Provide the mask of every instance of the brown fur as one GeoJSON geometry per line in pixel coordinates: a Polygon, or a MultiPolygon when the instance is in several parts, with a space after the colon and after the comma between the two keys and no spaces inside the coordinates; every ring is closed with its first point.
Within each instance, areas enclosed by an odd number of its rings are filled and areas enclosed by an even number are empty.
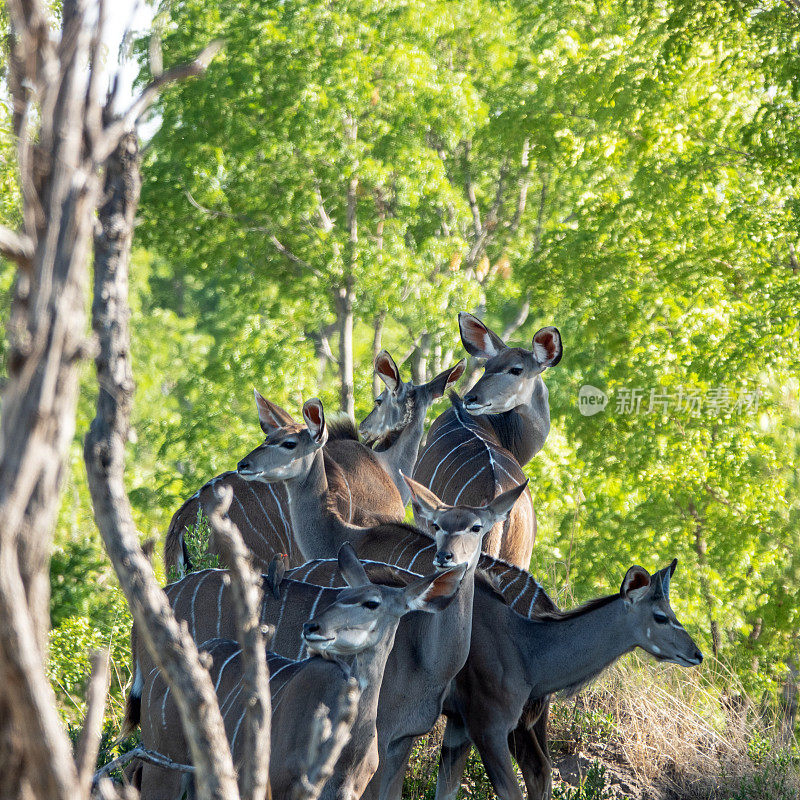
{"type": "MultiPolygon", "coordinates": [[[[174,569],[181,573],[180,564],[189,564],[183,536],[187,528],[197,523],[199,510],[205,511],[214,500],[214,486],[231,486],[235,494],[228,514],[241,532],[245,542],[253,554],[257,567],[264,571],[275,554],[286,553],[292,566],[300,565],[304,559],[294,543],[285,488],[280,483],[268,484],[258,481],[247,481],[234,472],[226,472],[207,483],[175,513],[169,525],[164,548],[165,565],[168,573],[174,569]]],[[[362,444],[349,438],[330,441],[325,450],[325,466],[330,488],[330,500],[333,510],[344,520],[360,526],[368,526],[404,517],[405,510],[395,485],[372,453],[362,444]]],[[[212,532],[208,553],[220,556],[220,550],[212,532]]]]}

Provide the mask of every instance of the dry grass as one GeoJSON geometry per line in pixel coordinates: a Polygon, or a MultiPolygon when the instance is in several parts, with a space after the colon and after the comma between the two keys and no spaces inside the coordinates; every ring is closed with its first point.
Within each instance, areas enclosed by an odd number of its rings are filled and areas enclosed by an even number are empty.
{"type": "Polygon", "coordinates": [[[554,711],[552,738],[557,748],[575,740],[578,731],[582,746],[633,776],[638,785],[648,788],[653,795],[684,800],[738,800],[742,798],[785,800],[800,798],[800,765],[796,739],[782,728],[776,711],[760,709],[744,693],[734,675],[720,663],[708,660],[701,669],[689,670],[670,665],[656,665],[650,660],[635,656],[622,660],[576,701],[560,704],[554,711]]]}
{"type": "MultiPolygon", "coordinates": [[[[655,664],[651,659],[629,655],[575,699],[554,703],[550,739],[555,762],[580,760],[586,765],[597,759],[607,767],[607,789],[580,795],[597,800],[613,797],[654,798],[662,800],[800,800],[800,760],[796,739],[783,730],[775,710],[764,710],[748,699],[732,672],[710,659],[699,669],[686,670],[676,666],[655,664]]],[[[441,723],[430,736],[417,742],[404,788],[403,797],[418,800],[434,796],[439,743],[441,739],[441,723]]],[[[473,750],[460,797],[489,798],[494,796],[478,757],[473,750]]],[[[565,794],[557,789],[556,796],[578,796],[565,794]]]]}

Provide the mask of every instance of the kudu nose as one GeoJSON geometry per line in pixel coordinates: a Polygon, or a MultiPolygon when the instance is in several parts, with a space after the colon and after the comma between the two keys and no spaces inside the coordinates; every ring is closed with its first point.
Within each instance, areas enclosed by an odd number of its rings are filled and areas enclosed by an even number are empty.
{"type": "Polygon", "coordinates": [[[450,551],[438,551],[435,558],[435,564],[439,566],[445,566],[451,563],[454,558],[454,554],[450,551]]]}
{"type": "Polygon", "coordinates": [[[695,658],[697,662],[697,664],[699,664],[703,662],[703,656],[702,652],[698,649],[697,649],[695,654],[695,658]]]}
{"type": "Polygon", "coordinates": [[[249,460],[246,458],[239,461],[237,465],[237,471],[244,472],[251,471],[251,465],[249,460]]]}
{"type": "Polygon", "coordinates": [[[308,621],[303,624],[303,634],[306,636],[318,632],[320,628],[319,624],[312,621],[308,621]]]}
{"type": "Polygon", "coordinates": [[[466,405],[470,405],[477,402],[478,399],[476,394],[469,394],[464,397],[464,402],[466,405]]]}

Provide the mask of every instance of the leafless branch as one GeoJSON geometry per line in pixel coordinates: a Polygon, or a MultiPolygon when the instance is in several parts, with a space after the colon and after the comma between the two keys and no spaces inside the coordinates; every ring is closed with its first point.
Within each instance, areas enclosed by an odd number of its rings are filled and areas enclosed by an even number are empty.
{"type": "Polygon", "coordinates": [[[242,727],[243,751],[249,757],[239,766],[239,786],[242,800],[262,800],[269,795],[268,781],[269,767],[271,706],[268,669],[266,664],[265,645],[260,626],[262,595],[260,575],[253,569],[251,553],[244,543],[239,530],[227,515],[233,496],[232,487],[215,487],[215,502],[208,511],[209,521],[221,550],[221,554],[230,571],[231,581],[231,595],[235,613],[237,636],[241,647],[242,669],[242,697],[245,713],[242,727]]]}
{"type": "Polygon", "coordinates": [[[355,678],[351,678],[343,687],[338,697],[336,710],[329,711],[324,705],[320,705],[315,714],[312,736],[300,779],[295,786],[292,800],[316,800],[325,784],[331,776],[343,749],[350,739],[351,730],[356,718],[359,697],[361,693],[355,678]]]}
{"type": "Polygon", "coordinates": [[[474,186],[471,175],[471,165],[470,161],[471,151],[471,143],[467,141],[464,144],[464,154],[465,190],[473,218],[473,226],[476,239],[480,238],[483,230],[479,208],[475,193],[474,186]]]}
{"type": "Polygon", "coordinates": [[[121,135],[135,126],[165,88],[169,85],[200,74],[206,69],[213,58],[222,49],[222,41],[216,40],[205,47],[193,61],[173,67],[154,78],[142,91],[120,118],[106,129],[103,140],[99,143],[95,156],[98,161],[102,161],[110,155],[121,135]]]}
{"type": "Polygon", "coordinates": [[[33,242],[27,235],[17,233],[4,226],[0,226],[0,254],[6,258],[17,263],[21,267],[29,270],[31,261],[34,255],[34,246],[33,242]]]}
{"type": "Polygon", "coordinates": [[[96,414],[85,441],[84,456],[96,523],[134,616],[137,628],[175,697],[196,772],[197,791],[201,797],[236,798],[238,794],[233,764],[216,695],[207,670],[201,665],[197,647],[185,628],[180,627],[139,543],[124,482],[125,452],[134,387],[130,359],[128,288],[128,264],[135,211],[139,192],[138,151],[135,133],[124,138],[107,164],[104,192],[105,202],[99,211],[100,229],[95,239],[93,327],[101,346],[96,361],[99,388],[96,414]]]}
{"type": "Polygon", "coordinates": [[[517,231],[526,207],[528,190],[530,182],[529,156],[530,142],[527,137],[523,143],[522,154],[520,164],[521,169],[519,181],[519,189],[517,202],[515,212],[509,227],[512,233],[517,231]]]}
{"type": "Polygon", "coordinates": [[[194,773],[194,767],[190,765],[180,764],[157,752],[143,747],[139,746],[128,751],[105,765],[95,772],[91,782],[96,787],[102,778],[122,768],[134,759],[153,764],[162,768],[181,772],[194,773]]]}
{"type": "Polygon", "coordinates": [[[87,711],[76,756],[79,786],[82,798],[88,796],[91,787],[92,777],[100,744],[106,696],[109,682],[109,650],[93,652],[91,656],[92,671],[87,693],[87,711]]]}
{"type": "Polygon", "coordinates": [[[530,312],[530,297],[526,296],[516,315],[503,330],[501,337],[506,342],[526,321],[530,312]]]}

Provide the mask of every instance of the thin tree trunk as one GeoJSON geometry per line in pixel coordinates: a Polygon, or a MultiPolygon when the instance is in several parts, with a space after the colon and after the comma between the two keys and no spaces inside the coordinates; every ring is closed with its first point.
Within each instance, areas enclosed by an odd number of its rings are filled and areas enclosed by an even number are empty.
{"type": "Polygon", "coordinates": [[[719,624],[713,613],[713,600],[708,576],[707,543],[704,532],[703,521],[694,504],[690,500],[688,509],[690,515],[695,519],[695,527],[694,531],[695,547],[699,567],[698,574],[701,592],[707,611],[712,639],[713,656],[718,657],[721,645],[719,624]]]}
{"type": "Polygon", "coordinates": [[[345,286],[339,289],[336,299],[337,315],[337,323],[339,335],[339,359],[340,401],[341,411],[354,420],[354,384],[353,357],[354,295],[352,278],[348,278],[345,286]]]}
{"type": "Polygon", "coordinates": [[[93,328],[101,345],[96,360],[99,389],[96,413],[85,442],[84,455],[96,522],[144,641],[169,684],[179,709],[194,766],[197,792],[200,797],[230,800],[239,798],[234,769],[215,692],[207,670],[201,666],[198,651],[187,630],[178,626],[164,592],[159,588],[149,562],[140,546],[124,484],[125,451],[134,389],[130,359],[128,288],[128,265],[134,217],[140,189],[138,145],[135,132],[124,137],[108,163],[105,182],[105,202],[99,212],[101,229],[95,240],[95,278],[92,310],[93,328]]]}

